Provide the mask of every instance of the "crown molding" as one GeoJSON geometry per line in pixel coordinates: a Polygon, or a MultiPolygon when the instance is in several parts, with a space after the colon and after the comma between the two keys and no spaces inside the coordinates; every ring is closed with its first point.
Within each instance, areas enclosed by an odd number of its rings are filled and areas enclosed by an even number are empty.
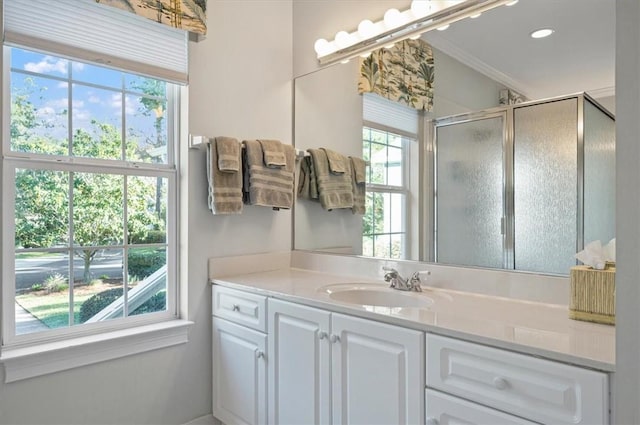
{"type": "Polygon", "coordinates": [[[605,87],[597,89],[589,90],[587,90],[587,93],[592,97],[596,99],[601,98],[613,96],[615,96],[615,86],[608,86],[610,87],[605,87]]]}
{"type": "Polygon", "coordinates": [[[430,32],[425,37],[432,46],[453,58],[499,83],[518,92],[530,100],[538,98],[534,90],[528,85],[520,81],[515,79],[487,64],[476,57],[440,36],[434,32],[430,32]]]}

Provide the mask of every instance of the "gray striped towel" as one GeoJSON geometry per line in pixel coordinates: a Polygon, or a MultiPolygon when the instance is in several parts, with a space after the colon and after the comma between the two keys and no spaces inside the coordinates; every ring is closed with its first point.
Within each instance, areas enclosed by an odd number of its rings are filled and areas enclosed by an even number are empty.
{"type": "MultiPolygon", "coordinates": [[[[239,214],[243,211],[242,194],[242,174],[240,171],[234,172],[220,171],[218,164],[217,148],[215,143],[209,143],[206,150],[207,154],[206,164],[207,168],[208,190],[208,206],[214,215],[227,214],[239,214]]],[[[240,148],[237,153],[238,156],[237,160],[240,164],[240,148]]]]}
{"type": "Polygon", "coordinates": [[[308,149],[313,161],[313,168],[315,172],[320,203],[324,209],[329,210],[340,208],[352,208],[354,204],[352,181],[351,165],[347,158],[341,155],[344,165],[345,173],[341,174],[334,174],[330,172],[329,163],[326,153],[323,149],[308,149]]]}
{"type": "Polygon", "coordinates": [[[352,210],[353,214],[365,214],[366,210],[365,206],[366,188],[366,183],[365,179],[366,173],[366,163],[363,159],[356,157],[349,157],[351,162],[352,172],[352,184],[354,203],[352,210]]]}
{"type": "Polygon", "coordinates": [[[286,165],[281,168],[270,168],[265,165],[262,147],[258,140],[245,140],[245,185],[244,189],[245,195],[245,203],[252,205],[267,206],[276,209],[289,209],[293,207],[294,188],[295,150],[293,146],[284,144],[282,146],[286,161],[286,165]]]}

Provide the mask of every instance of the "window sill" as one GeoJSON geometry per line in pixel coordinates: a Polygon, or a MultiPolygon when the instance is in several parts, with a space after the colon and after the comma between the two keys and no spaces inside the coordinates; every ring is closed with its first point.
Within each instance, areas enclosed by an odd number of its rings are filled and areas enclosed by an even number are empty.
{"type": "Polygon", "coordinates": [[[5,377],[4,382],[8,383],[119,358],[188,342],[188,331],[193,322],[185,320],[171,320],[169,321],[88,336],[57,341],[28,347],[6,348],[1,351],[0,362],[4,364],[5,377]]]}

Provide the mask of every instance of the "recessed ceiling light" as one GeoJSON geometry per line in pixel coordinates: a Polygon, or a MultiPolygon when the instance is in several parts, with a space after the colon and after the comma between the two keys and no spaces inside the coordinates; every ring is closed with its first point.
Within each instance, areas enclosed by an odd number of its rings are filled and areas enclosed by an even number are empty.
{"type": "Polygon", "coordinates": [[[481,16],[481,13],[475,13],[477,14],[470,15],[471,20],[472,19],[475,19],[481,16]]]}
{"type": "Polygon", "coordinates": [[[545,29],[540,29],[532,32],[530,35],[533,38],[537,39],[546,37],[554,33],[554,30],[549,28],[543,28],[545,29]]]}
{"type": "Polygon", "coordinates": [[[506,3],[506,6],[512,6],[516,4],[517,2],[518,4],[518,0],[514,0],[508,3],[506,3]]]}
{"type": "Polygon", "coordinates": [[[437,28],[438,31],[443,31],[449,28],[450,25],[448,24],[442,26],[437,28]]]}

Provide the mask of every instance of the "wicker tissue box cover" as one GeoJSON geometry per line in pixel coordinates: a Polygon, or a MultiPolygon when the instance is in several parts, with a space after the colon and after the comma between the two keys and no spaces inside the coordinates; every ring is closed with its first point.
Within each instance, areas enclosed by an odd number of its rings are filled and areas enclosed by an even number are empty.
{"type": "Polygon", "coordinates": [[[569,317],[573,319],[612,325],[615,324],[615,265],[608,264],[604,270],[598,270],[594,269],[589,266],[575,266],[570,269],[570,276],[571,292],[569,310],[569,317]]]}

